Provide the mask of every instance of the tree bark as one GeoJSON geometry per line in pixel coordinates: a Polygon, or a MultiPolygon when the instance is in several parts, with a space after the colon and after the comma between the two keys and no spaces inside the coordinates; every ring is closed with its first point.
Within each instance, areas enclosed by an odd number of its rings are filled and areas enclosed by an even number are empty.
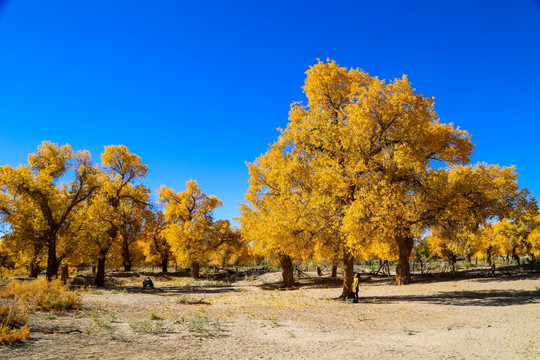
{"type": "Polygon", "coordinates": [[[106,254],[101,254],[98,260],[97,271],[95,282],[95,286],[103,287],[105,282],[105,270],[106,254]]]}
{"type": "Polygon", "coordinates": [[[195,279],[199,279],[200,277],[200,266],[198,262],[192,262],[191,267],[191,276],[195,279]]]}
{"type": "Polygon", "coordinates": [[[411,279],[409,262],[409,258],[413,248],[414,242],[413,238],[407,237],[401,238],[397,238],[399,250],[399,255],[398,264],[396,268],[396,285],[404,285],[410,283],[411,279]]]}
{"type": "Polygon", "coordinates": [[[163,256],[162,259],[161,266],[163,274],[168,272],[168,256],[163,256]]]}
{"type": "Polygon", "coordinates": [[[337,277],[337,272],[338,266],[336,264],[332,264],[330,277],[333,278],[337,277]]]}
{"type": "Polygon", "coordinates": [[[56,253],[56,234],[50,234],[48,240],[48,253],[47,266],[46,275],[48,280],[50,280],[54,277],[58,275],[58,271],[60,264],[57,258],[56,253]]]}
{"type": "Polygon", "coordinates": [[[354,271],[354,257],[350,255],[347,251],[344,251],[343,267],[344,271],[343,276],[343,291],[340,298],[346,298],[350,295],[351,291],[350,291],[353,283],[354,271]]]}
{"type": "Polygon", "coordinates": [[[284,288],[289,288],[294,287],[294,268],[290,256],[286,255],[280,255],[279,257],[280,261],[280,265],[282,270],[283,284],[284,288]]]}

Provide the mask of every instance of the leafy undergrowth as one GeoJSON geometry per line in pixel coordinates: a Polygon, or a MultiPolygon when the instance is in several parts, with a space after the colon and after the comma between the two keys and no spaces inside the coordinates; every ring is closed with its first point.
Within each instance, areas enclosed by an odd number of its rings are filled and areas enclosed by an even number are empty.
{"type": "Polygon", "coordinates": [[[26,282],[10,281],[0,292],[0,297],[4,305],[0,305],[0,345],[10,345],[28,338],[30,333],[29,329],[27,325],[28,320],[27,316],[28,312],[43,311],[47,312],[54,311],[62,311],[81,308],[81,298],[77,292],[72,292],[58,280],[54,280],[49,283],[45,278],[26,282]]]}

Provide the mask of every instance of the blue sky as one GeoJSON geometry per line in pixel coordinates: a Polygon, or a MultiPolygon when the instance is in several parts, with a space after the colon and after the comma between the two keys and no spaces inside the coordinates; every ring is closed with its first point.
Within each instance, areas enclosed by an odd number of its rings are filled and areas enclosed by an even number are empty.
{"type": "Polygon", "coordinates": [[[307,68],[319,59],[334,58],[342,66],[360,68],[379,78],[392,79],[406,73],[418,92],[436,98],[436,108],[442,122],[451,122],[473,134],[476,147],[472,160],[517,167],[520,184],[540,196],[538,138],[540,127],[540,1],[530,0],[500,1],[244,1],[71,1],[0,1],[0,164],[19,165],[44,139],[90,151],[97,163],[105,145],[124,144],[151,168],[145,182],[154,192],[162,183],[182,192],[188,179],[196,179],[203,190],[223,200],[223,207],[215,212],[216,218],[234,218],[249,184],[245,162],[255,160],[278,136],[277,128],[286,126],[290,102],[305,100],[301,90],[307,68]]]}

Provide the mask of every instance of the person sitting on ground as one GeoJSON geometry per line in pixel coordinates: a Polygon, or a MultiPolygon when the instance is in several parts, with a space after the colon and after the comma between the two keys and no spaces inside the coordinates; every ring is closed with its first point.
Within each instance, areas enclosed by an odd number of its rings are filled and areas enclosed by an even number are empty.
{"type": "Polygon", "coordinates": [[[143,280],[143,287],[145,290],[149,290],[154,289],[154,285],[150,277],[148,277],[143,280]]]}

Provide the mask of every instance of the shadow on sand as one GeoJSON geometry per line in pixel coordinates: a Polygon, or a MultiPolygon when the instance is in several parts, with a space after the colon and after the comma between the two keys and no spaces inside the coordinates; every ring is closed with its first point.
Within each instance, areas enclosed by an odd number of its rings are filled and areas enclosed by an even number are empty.
{"type": "Polygon", "coordinates": [[[359,297],[359,302],[385,304],[405,302],[416,302],[443,305],[466,306],[500,306],[521,305],[535,303],[540,303],[540,290],[479,290],[475,291],[462,291],[442,292],[432,295],[398,295],[375,297],[359,297]]]}

